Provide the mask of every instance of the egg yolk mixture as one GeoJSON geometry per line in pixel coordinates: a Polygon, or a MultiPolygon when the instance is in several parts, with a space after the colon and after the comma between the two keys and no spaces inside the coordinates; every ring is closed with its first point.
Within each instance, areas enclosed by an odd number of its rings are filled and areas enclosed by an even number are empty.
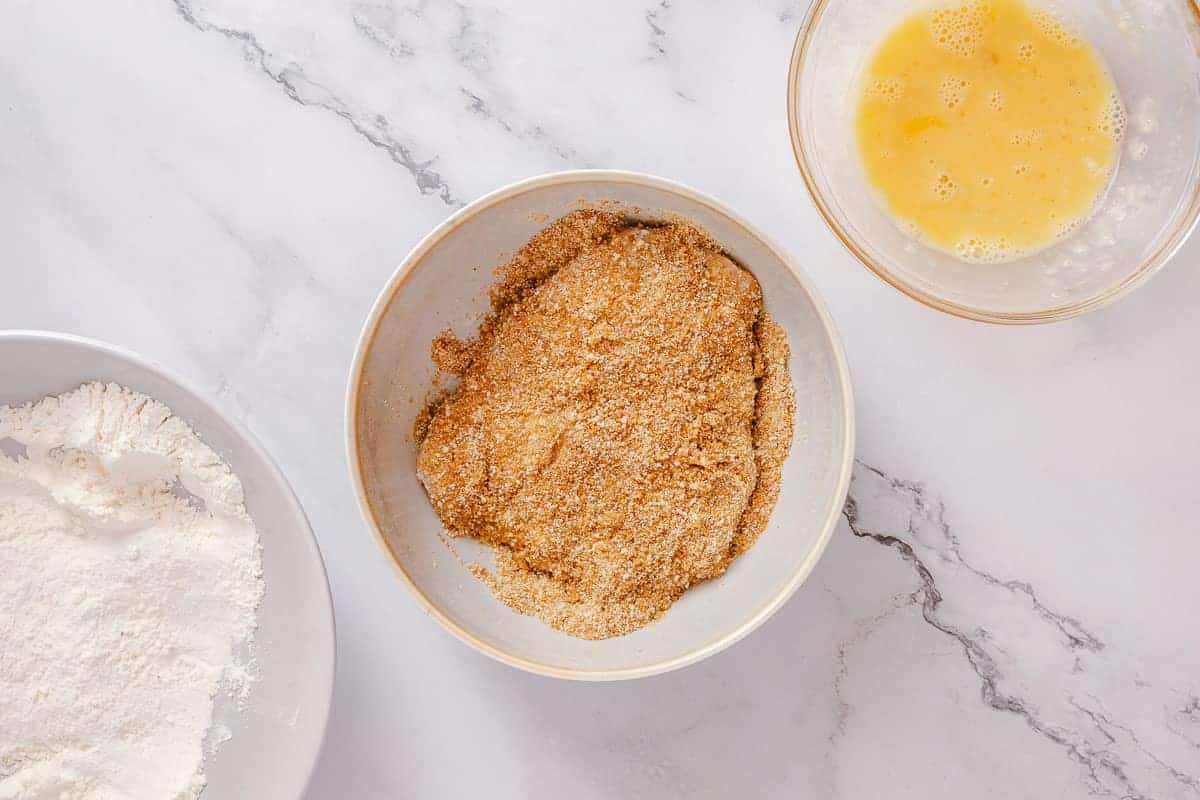
{"type": "Polygon", "coordinates": [[[972,0],[921,12],[905,20],[882,41],[868,63],[856,123],[859,152],[869,181],[899,224],[927,243],[971,262],[999,262],[1016,258],[1054,243],[1074,229],[1097,203],[1114,172],[1126,115],[1110,75],[1092,45],[1045,11],[1030,8],[1018,0],[972,0]]]}

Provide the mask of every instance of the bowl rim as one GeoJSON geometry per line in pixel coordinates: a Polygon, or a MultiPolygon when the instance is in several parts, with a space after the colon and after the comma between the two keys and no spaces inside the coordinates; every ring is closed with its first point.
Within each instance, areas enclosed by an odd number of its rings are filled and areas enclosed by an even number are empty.
{"type": "MultiPolygon", "coordinates": [[[[30,329],[0,330],[0,341],[28,341],[64,343],[112,356],[160,378],[191,397],[204,411],[223,422],[247,445],[254,455],[266,464],[292,514],[300,521],[303,535],[298,539],[316,560],[323,578],[314,589],[323,595],[329,634],[326,646],[330,655],[328,674],[323,678],[322,702],[317,710],[321,733],[308,758],[298,797],[303,797],[311,785],[328,738],[328,723],[331,711],[337,668],[337,649],[336,620],[325,560],[307,515],[285,474],[254,433],[243,423],[220,407],[186,379],[155,361],[124,347],[88,337],[55,331],[30,329]]],[[[191,427],[195,416],[185,420],[191,427]]]]}
{"type": "MultiPolygon", "coordinates": [[[[837,0],[812,0],[797,34],[789,65],[786,104],[788,128],[794,157],[811,199],[827,226],[853,256],[879,278],[902,293],[928,307],[969,320],[1002,325],[1030,325],[1066,320],[1111,305],[1145,283],[1168,263],[1190,237],[1200,221],[1200,180],[1196,181],[1180,220],[1174,227],[1124,280],[1099,294],[1081,301],[1025,312],[1001,312],[953,302],[904,280],[873,259],[848,231],[843,228],[823,192],[805,153],[805,140],[801,135],[798,119],[799,86],[806,55],[817,24],[825,10],[837,0]]],[[[1192,13],[1195,25],[1200,29],[1200,0],[1183,0],[1192,13]]]]}
{"type": "Polygon", "coordinates": [[[612,681],[640,678],[669,672],[698,662],[729,647],[760,626],[786,602],[806,580],[825,551],[839,521],[850,484],[855,448],[855,410],[851,377],[841,338],[831,315],[816,288],[788,254],[761,231],[722,202],[680,183],[648,174],[620,170],[586,169],[548,173],[520,180],[483,195],[447,218],[414,246],[384,285],[365,321],[351,365],[346,399],[345,430],[348,464],[358,507],[371,534],[423,611],[462,642],[497,661],[533,674],[578,681],[612,681]],[[676,195],[699,204],[730,220],[773,253],[785,266],[809,298],[830,341],[837,378],[843,388],[843,447],[837,487],[816,544],[788,582],[751,616],[728,633],[680,655],[643,666],[601,670],[567,668],[528,659],[486,643],[448,617],[417,586],[385,538],[366,493],[362,461],[357,441],[359,388],[365,363],[385,312],[414,267],[424,259],[433,248],[474,215],[514,197],[545,186],[597,181],[644,186],[676,195]]]}

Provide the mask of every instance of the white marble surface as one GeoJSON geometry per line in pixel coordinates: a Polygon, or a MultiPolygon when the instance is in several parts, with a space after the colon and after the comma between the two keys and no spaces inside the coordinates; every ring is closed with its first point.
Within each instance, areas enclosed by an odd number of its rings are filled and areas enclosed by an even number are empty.
{"type": "Polygon", "coordinates": [[[328,563],[339,621],[339,677],[327,744],[310,798],[461,797],[1200,798],[1200,472],[1199,241],[1131,299],[1085,320],[1019,331],[965,323],[922,308],[884,286],[849,258],[817,220],[793,165],[783,113],[785,66],[804,0],[621,0],[613,3],[379,0],[111,0],[5,0],[0,9],[0,326],[67,330],[129,346],[184,373],[249,422],[280,461],[310,513],[328,563]],[[679,179],[727,200],[802,259],[840,322],[857,384],[861,462],[846,522],[810,581],[774,620],[731,650],[682,672],[622,685],[576,685],[518,673],[463,647],[417,609],[361,525],[347,481],[341,443],[342,392],[358,327],[379,287],[410,246],[456,207],[510,180],[583,165],[633,168],[679,179]]]}

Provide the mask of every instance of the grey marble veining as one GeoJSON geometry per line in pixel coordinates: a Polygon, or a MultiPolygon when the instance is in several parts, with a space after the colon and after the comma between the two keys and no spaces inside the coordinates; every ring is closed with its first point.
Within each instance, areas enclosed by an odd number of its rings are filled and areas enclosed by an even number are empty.
{"type": "Polygon", "coordinates": [[[1199,244],[1189,245],[1159,278],[1113,309],[1053,327],[1014,331],[959,322],[917,306],[866,274],[819,223],[795,170],[784,121],[784,78],[804,0],[623,0],[607,4],[409,0],[117,0],[104,4],[20,0],[0,5],[0,217],[4,234],[0,326],[68,330],[129,346],[180,370],[249,422],[283,466],[311,516],[327,560],[338,613],[340,660],[333,718],[311,798],[495,797],[1200,798],[1199,454],[1199,244]],[[843,522],[815,574],[774,619],[736,647],[682,672],[622,685],[569,685],[514,672],[463,647],[417,610],[360,524],[346,477],[341,441],[342,392],[358,329],[375,295],[405,251],[456,208],[507,182],[543,172],[589,166],[653,171],[722,197],[800,258],[827,299],[847,343],[858,399],[860,460],[843,522]]]}
{"type": "Polygon", "coordinates": [[[948,524],[945,503],[931,501],[923,485],[893,478],[880,470],[860,463],[844,516],[852,534],[894,549],[913,569],[920,585],[904,602],[919,605],[924,621],[957,643],[980,681],[980,701],[999,712],[1017,715],[1032,732],[1057,745],[1086,771],[1086,784],[1094,795],[1127,798],[1167,797],[1200,789],[1189,741],[1157,741],[1152,748],[1143,743],[1135,724],[1149,737],[1170,720],[1175,691],[1148,682],[1107,654],[1108,646],[1074,617],[1045,607],[1030,584],[1017,578],[998,578],[964,559],[960,540],[948,524]],[[1105,705],[1103,695],[1117,688],[1138,693],[1137,705],[1113,715],[1105,705]],[[954,613],[955,599],[949,586],[957,593],[969,593],[970,603],[986,603],[986,610],[954,613]],[[1141,713],[1146,705],[1162,710],[1146,721],[1141,713]],[[1128,714],[1131,725],[1117,718],[1128,714]]]}

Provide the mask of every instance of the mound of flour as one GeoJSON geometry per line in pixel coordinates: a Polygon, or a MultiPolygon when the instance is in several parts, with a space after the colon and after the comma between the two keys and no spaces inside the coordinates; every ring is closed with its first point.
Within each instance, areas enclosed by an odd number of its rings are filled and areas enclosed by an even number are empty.
{"type": "Polygon", "coordinates": [[[0,407],[0,682],[0,800],[56,798],[193,798],[202,790],[204,750],[218,693],[248,691],[251,675],[239,654],[248,652],[263,591],[259,537],[244,507],[241,483],[217,454],[163,404],[116,384],[89,383],[67,394],[20,407],[0,407]]]}

